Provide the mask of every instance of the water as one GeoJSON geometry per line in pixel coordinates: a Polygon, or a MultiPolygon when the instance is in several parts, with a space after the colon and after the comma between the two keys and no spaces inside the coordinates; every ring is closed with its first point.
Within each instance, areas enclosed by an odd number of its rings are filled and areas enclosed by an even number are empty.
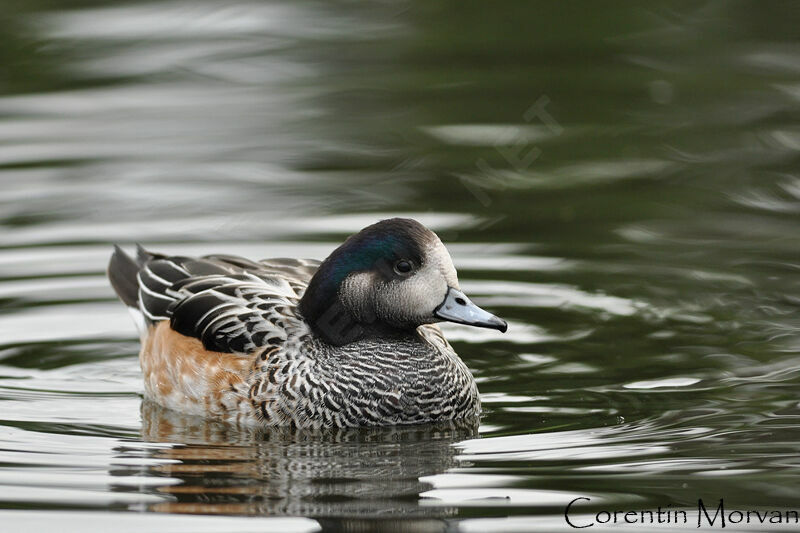
{"type": "Polygon", "coordinates": [[[600,3],[314,2],[174,1],[154,2],[48,1],[0,4],[0,225],[0,516],[10,531],[59,524],[64,531],[174,531],[353,530],[484,531],[569,529],[562,516],[567,502],[582,496],[576,522],[605,509],[694,509],[698,498],[734,509],[797,509],[800,486],[800,334],[800,157],[800,11],[790,2],[600,3]],[[345,236],[382,217],[411,215],[435,229],[450,247],[466,293],[510,322],[508,334],[445,325],[446,334],[479,381],[486,412],[479,427],[434,427],[313,433],[274,431],[258,434],[177,415],[143,402],[136,330],[103,276],[111,242],[180,254],[233,253],[253,257],[324,257],[345,236]]]}

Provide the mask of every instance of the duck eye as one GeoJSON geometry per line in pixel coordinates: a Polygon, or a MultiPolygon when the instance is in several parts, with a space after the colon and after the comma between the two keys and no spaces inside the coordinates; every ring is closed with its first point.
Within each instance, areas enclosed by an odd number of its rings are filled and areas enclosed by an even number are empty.
{"type": "Polygon", "coordinates": [[[411,271],[413,267],[410,261],[405,260],[401,260],[396,263],[394,267],[395,271],[399,274],[407,274],[411,271]]]}

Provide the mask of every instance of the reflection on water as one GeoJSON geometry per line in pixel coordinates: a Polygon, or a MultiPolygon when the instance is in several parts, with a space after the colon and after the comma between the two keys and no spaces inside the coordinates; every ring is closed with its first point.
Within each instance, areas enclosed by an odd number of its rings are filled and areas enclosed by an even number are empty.
{"type": "Polygon", "coordinates": [[[563,528],[563,506],[576,496],[591,496],[594,507],[692,507],[699,497],[764,508],[796,507],[800,462],[799,338],[800,86],[799,12],[788,4],[713,0],[703,4],[619,2],[610,5],[511,1],[498,6],[445,1],[396,3],[201,1],[73,0],[0,4],[0,518],[11,527],[57,521],[67,530],[106,530],[236,531],[399,528],[435,531],[563,528]],[[445,331],[479,382],[485,414],[478,429],[435,427],[325,433],[248,432],[163,411],[142,401],[135,329],[102,274],[114,241],[179,254],[230,253],[253,257],[325,257],[348,233],[392,215],[414,216],[438,232],[452,252],[462,283],[479,304],[510,320],[504,337],[449,324],[445,331]]]}
{"type": "Polygon", "coordinates": [[[332,429],[315,431],[274,428],[267,430],[246,430],[187,416],[164,409],[146,400],[142,404],[142,441],[170,445],[150,449],[149,454],[156,464],[148,469],[153,476],[166,476],[167,483],[156,490],[175,499],[154,504],[150,510],[176,513],[284,515],[305,516],[400,517],[404,515],[445,517],[454,514],[454,508],[420,508],[417,504],[418,495],[429,486],[419,478],[441,474],[456,466],[454,443],[477,436],[477,423],[464,423],[417,427],[380,428],[359,430],[332,429]]]}

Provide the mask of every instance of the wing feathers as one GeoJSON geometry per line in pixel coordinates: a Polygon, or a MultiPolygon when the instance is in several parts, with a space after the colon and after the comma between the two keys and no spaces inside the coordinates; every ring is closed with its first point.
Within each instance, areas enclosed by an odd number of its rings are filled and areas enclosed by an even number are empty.
{"type": "Polygon", "coordinates": [[[249,353],[276,338],[285,339],[287,334],[284,328],[285,312],[294,307],[319,263],[311,260],[293,260],[285,259],[256,262],[235,256],[219,255],[196,258],[155,254],[138,247],[137,259],[133,260],[118,248],[114,253],[109,269],[109,276],[115,289],[125,303],[140,310],[150,324],[169,319],[172,329],[184,335],[200,339],[206,349],[220,352],[249,353]]]}

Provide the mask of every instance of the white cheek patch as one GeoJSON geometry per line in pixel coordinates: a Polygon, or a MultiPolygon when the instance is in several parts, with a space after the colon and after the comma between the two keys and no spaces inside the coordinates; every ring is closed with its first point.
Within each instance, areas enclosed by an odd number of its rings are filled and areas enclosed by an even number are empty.
{"type": "Polygon", "coordinates": [[[427,251],[425,259],[426,265],[435,265],[442,277],[444,278],[447,285],[460,290],[456,271],[449,253],[444,245],[438,237],[435,237],[427,251]]]}
{"type": "Polygon", "coordinates": [[[447,249],[435,235],[424,252],[423,265],[412,276],[386,282],[372,272],[362,272],[349,275],[344,281],[340,289],[340,298],[347,308],[351,311],[358,321],[367,324],[375,320],[398,326],[415,326],[421,324],[435,322],[434,310],[442,304],[450,287],[460,289],[455,269],[447,249]]]}
{"type": "Polygon", "coordinates": [[[433,311],[444,301],[449,285],[435,264],[428,264],[408,279],[392,284],[392,292],[398,293],[394,297],[401,307],[400,311],[411,321],[423,320],[428,321],[433,319],[433,311]]]}
{"type": "Polygon", "coordinates": [[[433,239],[425,251],[422,268],[409,278],[385,284],[376,296],[376,306],[379,314],[387,318],[391,316],[397,322],[418,324],[434,322],[433,312],[444,301],[449,287],[459,288],[456,272],[449,254],[438,237],[433,239]]]}

